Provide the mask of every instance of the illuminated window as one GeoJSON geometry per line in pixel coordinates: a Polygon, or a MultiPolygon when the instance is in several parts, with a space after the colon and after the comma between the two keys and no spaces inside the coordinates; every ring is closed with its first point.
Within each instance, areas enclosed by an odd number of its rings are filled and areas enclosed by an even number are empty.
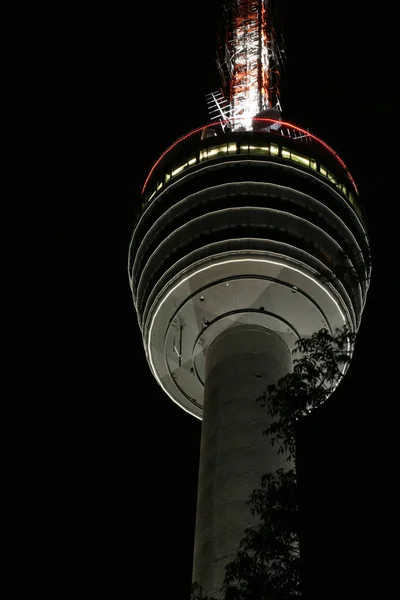
{"type": "Polygon", "coordinates": [[[196,163],[197,161],[196,157],[193,158],[188,161],[188,165],[191,165],[196,163]]]}
{"type": "Polygon", "coordinates": [[[250,153],[255,154],[261,154],[266,155],[264,154],[269,154],[270,149],[269,147],[253,146],[248,146],[250,153]]]}
{"type": "MultiPolygon", "coordinates": [[[[303,165],[309,167],[310,165],[310,159],[301,155],[297,154],[294,154],[292,151],[291,156],[292,160],[298,162],[303,165]]],[[[316,167],[317,166],[313,167],[316,168],[316,167]]]]}
{"type": "Polygon", "coordinates": [[[207,150],[203,150],[200,154],[200,160],[204,160],[208,158],[212,158],[212,157],[217,155],[218,154],[230,152],[230,153],[235,152],[236,152],[236,144],[231,144],[228,146],[226,144],[216,147],[210,148],[207,150]]]}
{"type": "Polygon", "coordinates": [[[282,148],[282,157],[285,158],[290,159],[291,157],[291,153],[288,149],[284,148],[282,148]]]}
{"type": "Polygon", "coordinates": [[[156,190],[155,190],[148,199],[147,202],[150,202],[152,198],[153,198],[156,193],[156,190]]]}
{"type": "Polygon", "coordinates": [[[350,190],[348,196],[350,201],[352,205],[355,205],[354,197],[352,193],[351,194],[350,190]]]}
{"type": "Polygon", "coordinates": [[[162,181],[158,183],[157,187],[157,191],[158,191],[162,188],[163,184],[162,181]]]}
{"type": "Polygon", "coordinates": [[[171,172],[171,176],[173,177],[182,171],[187,165],[187,163],[181,165],[171,172]]]}
{"type": "Polygon", "coordinates": [[[328,172],[327,174],[328,180],[335,184],[337,184],[337,180],[335,176],[332,173],[328,172]]]}
{"type": "Polygon", "coordinates": [[[320,166],[320,173],[326,177],[327,175],[327,171],[321,164],[320,166]]]}
{"type": "Polygon", "coordinates": [[[273,155],[279,155],[279,146],[276,145],[271,143],[270,146],[270,153],[273,155]]]}
{"type": "Polygon", "coordinates": [[[165,181],[166,183],[170,180],[171,176],[171,174],[170,173],[166,173],[165,176],[165,181]]]}
{"type": "Polygon", "coordinates": [[[226,153],[228,150],[228,148],[226,144],[225,144],[218,147],[214,148],[211,150],[213,154],[220,153],[226,153]]]}
{"type": "Polygon", "coordinates": [[[249,146],[247,145],[241,145],[240,148],[240,152],[243,153],[248,153],[249,151],[249,146]]]}

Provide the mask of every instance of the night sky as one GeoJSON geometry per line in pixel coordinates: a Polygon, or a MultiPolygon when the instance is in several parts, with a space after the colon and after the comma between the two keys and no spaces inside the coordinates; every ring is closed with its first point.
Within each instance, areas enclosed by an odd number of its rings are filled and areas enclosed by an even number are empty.
{"type": "MultiPolygon", "coordinates": [[[[10,205],[12,291],[16,297],[10,321],[14,335],[9,354],[15,358],[8,403],[12,409],[4,424],[11,437],[6,460],[11,472],[12,540],[9,555],[15,569],[14,586],[46,598],[188,598],[190,588],[200,430],[200,422],[179,409],[160,391],[147,366],[128,284],[127,255],[130,234],[140,202],[140,190],[147,173],[161,152],[180,135],[208,121],[205,95],[219,86],[215,57],[215,37],[221,13],[219,1],[207,0],[194,4],[182,1],[98,6],[91,11],[70,3],[44,10],[34,6],[15,29],[15,50],[18,66],[14,91],[18,120],[14,134],[21,166],[16,183],[24,189],[10,205]]],[[[325,406],[303,423],[299,435],[299,465],[304,531],[303,550],[307,598],[361,598],[371,591],[375,598],[391,598],[395,588],[394,554],[398,556],[394,473],[399,472],[390,445],[395,426],[392,417],[393,396],[385,391],[386,351],[381,299],[385,286],[385,187],[382,182],[387,165],[384,150],[394,103],[383,83],[386,77],[380,47],[393,45],[377,15],[341,0],[331,3],[281,1],[281,19],[288,57],[281,86],[284,117],[325,139],[346,161],[357,183],[367,212],[374,263],[372,282],[352,366],[345,382],[325,406]]]]}

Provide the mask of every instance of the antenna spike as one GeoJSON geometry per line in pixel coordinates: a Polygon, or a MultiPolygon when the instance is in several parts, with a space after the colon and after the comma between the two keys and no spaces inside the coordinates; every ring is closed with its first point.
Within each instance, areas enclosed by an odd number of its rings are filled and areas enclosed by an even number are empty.
{"type": "Polygon", "coordinates": [[[281,112],[279,89],[279,77],[285,51],[283,42],[278,44],[272,17],[274,0],[233,0],[224,4],[225,22],[225,31],[219,38],[217,57],[217,66],[221,77],[222,93],[213,94],[213,108],[220,111],[221,115],[228,115],[234,118],[233,129],[251,130],[254,116],[268,116],[270,110],[281,112]]]}

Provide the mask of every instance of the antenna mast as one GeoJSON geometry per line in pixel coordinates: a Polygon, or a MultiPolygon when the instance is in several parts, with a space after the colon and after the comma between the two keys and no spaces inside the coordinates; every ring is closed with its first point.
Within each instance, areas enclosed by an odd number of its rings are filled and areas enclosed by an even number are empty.
{"type": "Polygon", "coordinates": [[[272,8],[273,0],[231,0],[224,3],[224,31],[218,42],[217,57],[217,65],[221,76],[222,90],[207,95],[211,119],[233,118],[231,127],[235,130],[251,130],[253,117],[260,116],[279,118],[281,108],[278,89],[282,49],[278,48],[272,17],[272,8]]]}

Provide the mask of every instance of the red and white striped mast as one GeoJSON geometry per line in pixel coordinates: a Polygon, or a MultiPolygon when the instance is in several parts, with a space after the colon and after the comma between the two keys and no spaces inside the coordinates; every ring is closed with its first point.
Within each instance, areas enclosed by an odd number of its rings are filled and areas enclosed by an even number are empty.
{"type": "Polygon", "coordinates": [[[281,51],[277,46],[272,19],[272,8],[273,0],[233,0],[225,4],[225,31],[220,42],[217,54],[217,63],[221,74],[222,90],[208,95],[209,106],[212,119],[231,118],[233,130],[252,130],[252,117],[259,116],[279,118],[281,108],[278,89],[281,51]]]}

